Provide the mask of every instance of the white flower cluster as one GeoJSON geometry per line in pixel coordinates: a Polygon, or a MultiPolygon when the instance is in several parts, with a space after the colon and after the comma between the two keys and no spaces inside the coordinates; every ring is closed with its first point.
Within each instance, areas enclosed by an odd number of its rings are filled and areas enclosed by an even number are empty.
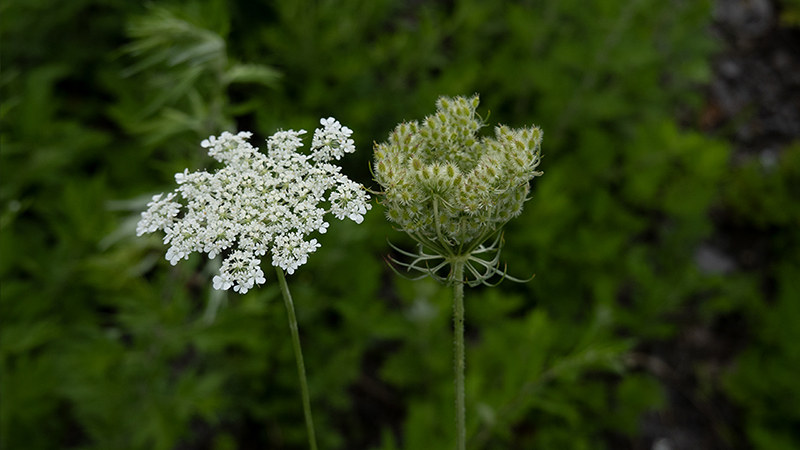
{"type": "Polygon", "coordinates": [[[203,171],[191,173],[187,170],[174,176],[179,186],[173,193],[154,195],[137,227],[137,235],[165,230],[164,243],[170,245],[165,257],[174,265],[194,252],[208,253],[211,259],[226,250],[230,250],[213,282],[215,289],[227,290],[232,287],[236,292],[245,293],[255,285],[265,283],[264,273],[260,267],[261,257],[268,253],[272,254],[272,264],[292,274],[320,245],[315,239],[305,240],[314,230],[325,234],[328,224],[323,216],[329,212],[341,220],[346,217],[360,224],[371,206],[364,188],[340,173],[341,168],[329,162],[355,150],[351,137],[352,131],[332,118],[320,120],[322,127],[315,131],[310,156],[299,152],[305,130],[278,132],[269,138],[266,156],[247,142],[252,133],[242,132],[235,135],[227,133],[201,141],[211,156],[225,165],[213,174],[203,171]],[[328,205],[327,210],[319,204],[328,205]],[[179,195],[183,202],[176,201],[179,195]]]}

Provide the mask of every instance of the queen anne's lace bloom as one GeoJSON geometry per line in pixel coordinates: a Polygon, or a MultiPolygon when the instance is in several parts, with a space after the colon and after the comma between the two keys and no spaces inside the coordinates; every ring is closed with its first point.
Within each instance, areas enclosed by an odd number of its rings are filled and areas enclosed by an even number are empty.
{"type": "Polygon", "coordinates": [[[331,117],[320,121],[323,127],[315,131],[310,155],[299,153],[305,131],[280,131],[269,138],[266,156],[246,141],[252,133],[242,132],[235,135],[227,132],[202,140],[201,144],[211,156],[225,165],[213,174],[203,171],[191,173],[186,170],[174,176],[179,186],[173,193],[154,195],[137,227],[137,235],[165,230],[164,243],[170,245],[165,257],[174,265],[194,252],[207,253],[212,258],[225,251],[230,250],[213,282],[214,289],[226,290],[233,287],[236,292],[245,293],[255,285],[265,283],[264,273],[260,267],[261,257],[268,253],[272,254],[272,264],[292,274],[320,245],[315,239],[305,240],[311,232],[325,233],[329,225],[324,216],[328,211],[341,220],[347,217],[359,224],[371,206],[364,188],[340,173],[340,167],[329,162],[355,150],[350,130],[331,117]],[[320,203],[330,206],[327,211],[320,203]],[[176,201],[179,195],[183,202],[176,201]]]}

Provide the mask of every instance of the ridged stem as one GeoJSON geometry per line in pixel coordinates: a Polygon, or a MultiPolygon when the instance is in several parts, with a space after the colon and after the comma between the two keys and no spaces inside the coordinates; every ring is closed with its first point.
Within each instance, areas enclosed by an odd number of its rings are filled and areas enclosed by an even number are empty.
{"type": "Polygon", "coordinates": [[[310,449],[317,450],[316,440],[310,404],[310,400],[299,334],[298,325],[294,309],[292,298],[282,269],[276,266],[276,271],[287,311],[294,349],[294,353],[298,372],[298,376],[300,380],[304,413],[310,449]]]}
{"type": "Polygon", "coordinates": [[[465,353],[464,330],[464,263],[463,261],[456,261],[453,268],[454,272],[453,276],[454,296],[454,358],[456,425],[456,450],[465,450],[466,446],[465,401],[465,353]]]}

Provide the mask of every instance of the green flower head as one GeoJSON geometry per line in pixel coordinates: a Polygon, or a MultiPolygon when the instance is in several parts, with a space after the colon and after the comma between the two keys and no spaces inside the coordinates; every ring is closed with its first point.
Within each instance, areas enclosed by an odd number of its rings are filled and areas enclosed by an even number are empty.
{"type": "MultiPolygon", "coordinates": [[[[483,119],[475,113],[480,99],[476,95],[472,97],[440,97],[437,103],[437,112],[420,123],[415,121],[399,124],[390,135],[388,141],[375,146],[374,174],[383,191],[380,201],[386,208],[388,218],[420,244],[420,253],[412,256],[423,257],[423,248],[446,260],[438,269],[460,257],[464,262],[475,253],[496,250],[499,257],[499,248],[493,248],[501,241],[499,230],[512,218],[520,214],[529,192],[529,180],[543,173],[536,170],[540,160],[541,130],[536,126],[514,129],[502,125],[495,127],[495,137],[480,137],[476,134],[484,126],[483,119]],[[497,238],[492,246],[484,248],[483,243],[497,233],[497,238]]],[[[412,263],[411,267],[435,276],[436,269],[432,271],[427,268],[412,263]]],[[[492,265],[489,276],[497,273],[492,265]]]]}

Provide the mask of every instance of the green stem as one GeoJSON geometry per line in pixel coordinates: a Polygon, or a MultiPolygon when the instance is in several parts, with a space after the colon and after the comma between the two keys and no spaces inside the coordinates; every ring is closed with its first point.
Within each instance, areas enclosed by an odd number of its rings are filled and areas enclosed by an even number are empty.
{"type": "Polygon", "coordinates": [[[463,280],[464,270],[464,262],[459,260],[454,263],[454,272],[452,281],[454,286],[454,334],[455,338],[454,359],[455,383],[456,423],[456,450],[465,450],[466,446],[465,401],[465,354],[464,331],[464,284],[463,280]]]}
{"type": "Polygon", "coordinates": [[[309,446],[311,450],[317,450],[317,447],[309,396],[301,345],[299,336],[298,325],[290,292],[282,269],[276,266],[276,271],[285,303],[287,311],[292,337],[294,347],[294,351],[301,388],[305,420],[306,424],[309,442],[309,446]]]}

